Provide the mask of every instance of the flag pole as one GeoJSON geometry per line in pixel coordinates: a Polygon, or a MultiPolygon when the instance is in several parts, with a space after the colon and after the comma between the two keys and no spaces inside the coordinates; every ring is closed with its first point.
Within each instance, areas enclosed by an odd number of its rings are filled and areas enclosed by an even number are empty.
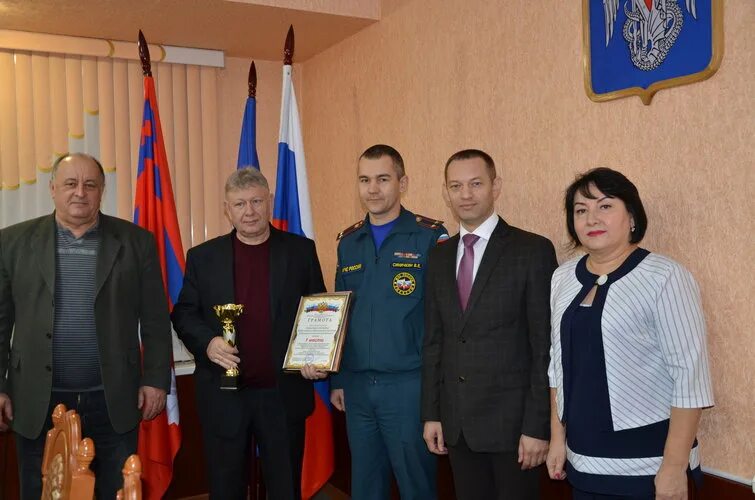
{"type": "MultiPolygon", "coordinates": [[[[261,467],[259,459],[257,455],[257,446],[255,436],[252,435],[250,439],[249,474],[247,486],[249,495],[249,500],[259,500],[265,497],[266,493],[262,479],[261,467]]],[[[248,78],[248,98],[252,99],[256,99],[257,82],[257,73],[255,63],[253,59],[249,67],[248,78]]]]}
{"type": "MultiPolygon", "coordinates": [[[[262,476],[260,463],[257,454],[257,446],[255,436],[253,434],[250,440],[250,456],[249,479],[248,484],[250,500],[258,500],[265,496],[264,487],[261,480],[262,476]]],[[[254,60],[252,60],[248,74],[248,98],[256,99],[257,75],[256,66],[254,60]]]]}
{"type": "Polygon", "coordinates": [[[254,60],[252,60],[249,71],[248,78],[248,98],[256,98],[257,76],[256,68],[254,60]]]}
{"type": "Polygon", "coordinates": [[[152,77],[151,66],[151,62],[150,55],[147,42],[143,34],[142,30],[139,30],[138,37],[138,49],[140,61],[142,66],[143,76],[148,77],[152,77]]]}
{"type": "MultiPolygon", "coordinates": [[[[134,223],[151,232],[154,236],[168,305],[171,309],[179,293],[177,286],[183,279],[185,263],[167,160],[157,106],[148,45],[143,33],[139,29],[138,40],[138,50],[143,73],[145,102],[140,133],[141,137],[134,204],[134,223]],[[174,265],[168,265],[169,259],[174,265]]],[[[166,408],[152,420],[140,422],[137,452],[142,463],[142,474],[143,496],[145,500],[158,500],[164,496],[172,481],[176,456],[180,447],[181,437],[175,374],[171,355],[171,385],[167,395],[166,408]]]]}
{"type": "Polygon", "coordinates": [[[295,38],[293,25],[290,25],[286,38],[284,48],[284,58],[283,65],[292,65],[293,61],[294,52],[295,44],[295,38]]]}
{"type": "MultiPolygon", "coordinates": [[[[283,52],[283,79],[281,119],[279,133],[278,165],[273,223],[276,228],[314,239],[314,232],[300,119],[292,79],[292,70],[295,48],[295,37],[293,25],[289,26],[283,52]]],[[[334,468],[334,451],[331,413],[328,380],[315,382],[313,387],[314,395],[314,409],[305,422],[305,440],[301,482],[301,494],[303,499],[308,500],[314,496],[332,476],[334,468]]]]}

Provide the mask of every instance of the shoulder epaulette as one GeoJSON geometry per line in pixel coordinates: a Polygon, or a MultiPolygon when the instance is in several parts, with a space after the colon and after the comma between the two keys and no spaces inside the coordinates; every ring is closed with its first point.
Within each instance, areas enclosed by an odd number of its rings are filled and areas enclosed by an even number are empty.
{"type": "Polygon", "coordinates": [[[420,215],[416,215],[415,218],[417,224],[423,227],[435,230],[443,225],[443,221],[434,219],[420,215]]]}
{"type": "Polygon", "coordinates": [[[355,231],[360,228],[364,225],[365,221],[366,220],[362,219],[340,232],[337,236],[337,240],[341,239],[345,236],[355,231]]]}

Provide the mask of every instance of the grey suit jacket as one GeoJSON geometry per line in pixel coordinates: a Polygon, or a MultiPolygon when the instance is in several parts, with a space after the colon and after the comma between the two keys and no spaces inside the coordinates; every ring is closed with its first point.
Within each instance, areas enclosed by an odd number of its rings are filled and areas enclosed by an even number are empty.
{"type": "Polygon", "coordinates": [[[430,252],[426,286],[426,328],[424,342],[421,416],[423,421],[441,421],[445,442],[455,445],[461,432],[470,449],[481,452],[516,451],[521,434],[542,439],[549,439],[549,392],[547,374],[550,343],[550,278],[557,264],[554,248],[548,239],[510,226],[500,218],[485,250],[475,279],[466,311],[461,312],[456,283],[456,258],[459,234],[430,252]]]}
{"type": "MultiPolygon", "coordinates": [[[[154,237],[151,233],[127,221],[100,214],[99,224],[102,240],[97,258],[95,282],[95,317],[102,377],[110,419],[116,432],[125,432],[135,427],[142,418],[137,406],[138,387],[144,385],[170,390],[171,339],[169,314],[154,237]],[[142,363],[139,345],[139,330],[140,326],[144,351],[142,363]]],[[[0,230],[0,393],[9,393],[14,411],[13,429],[24,437],[35,438],[41,432],[49,408],[52,385],[52,344],[55,280],[55,218],[51,214],[0,230]]]]}

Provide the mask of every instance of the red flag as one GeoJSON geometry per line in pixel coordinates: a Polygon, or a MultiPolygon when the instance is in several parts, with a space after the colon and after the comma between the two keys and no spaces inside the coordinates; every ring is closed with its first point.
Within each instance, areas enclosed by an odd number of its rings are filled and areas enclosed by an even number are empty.
{"type": "MultiPolygon", "coordinates": [[[[134,209],[134,222],[152,232],[156,239],[165,290],[171,311],[182,286],[185,263],[169,171],[160,123],[153,77],[144,76],[144,91],[145,99],[134,209]]],[[[139,432],[138,451],[142,464],[142,476],[144,499],[161,499],[171,483],[173,472],[173,461],[181,443],[175,372],[171,369],[171,388],[167,398],[166,409],[151,421],[142,421],[139,432]]]]}

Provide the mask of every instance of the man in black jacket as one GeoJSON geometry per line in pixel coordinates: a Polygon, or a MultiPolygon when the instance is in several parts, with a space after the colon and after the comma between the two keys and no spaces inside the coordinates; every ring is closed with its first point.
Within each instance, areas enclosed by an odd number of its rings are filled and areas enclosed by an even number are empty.
{"type": "Polygon", "coordinates": [[[549,392],[547,375],[550,341],[550,278],[557,265],[553,244],[545,238],[511,226],[496,214],[494,204],[501,192],[501,179],[497,176],[492,158],[480,150],[465,150],[455,154],[447,161],[444,194],[447,202],[461,223],[460,234],[431,250],[427,273],[425,333],[423,355],[422,418],[425,423],[424,438],[431,452],[445,454],[447,444],[458,499],[538,499],[539,471],[535,468],[543,463],[548,448],[549,430],[549,392]]]}
{"type": "Polygon", "coordinates": [[[257,169],[242,169],[234,172],[225,183],[225,211],[234,227],[232,232],[199,245],[188,252],[183,287],[172,314],[173,324],[178,335],[194,356],[196,364],[195,378],[199,414],[206,448],[211,499],[245,499],[245,466],[251,434],[259,445],[263,474],[270,498],[285,500],[299,498],[304,441],[304,423],[314,406],[312,383],[297,374],[284,374],[282,366],[301,296],[326,291],[313,240],[277,230],[270,225],[272,198],[265,178],[257,169]],[[237,348],[230,347],[222,338],[222,326],[212,307],[229,303],[242,304],[245,310],[236,320],[237,348]],[[239,368],[242,388],[234,391],[220,389],[221,376],[227,368],[239,368]]]}

